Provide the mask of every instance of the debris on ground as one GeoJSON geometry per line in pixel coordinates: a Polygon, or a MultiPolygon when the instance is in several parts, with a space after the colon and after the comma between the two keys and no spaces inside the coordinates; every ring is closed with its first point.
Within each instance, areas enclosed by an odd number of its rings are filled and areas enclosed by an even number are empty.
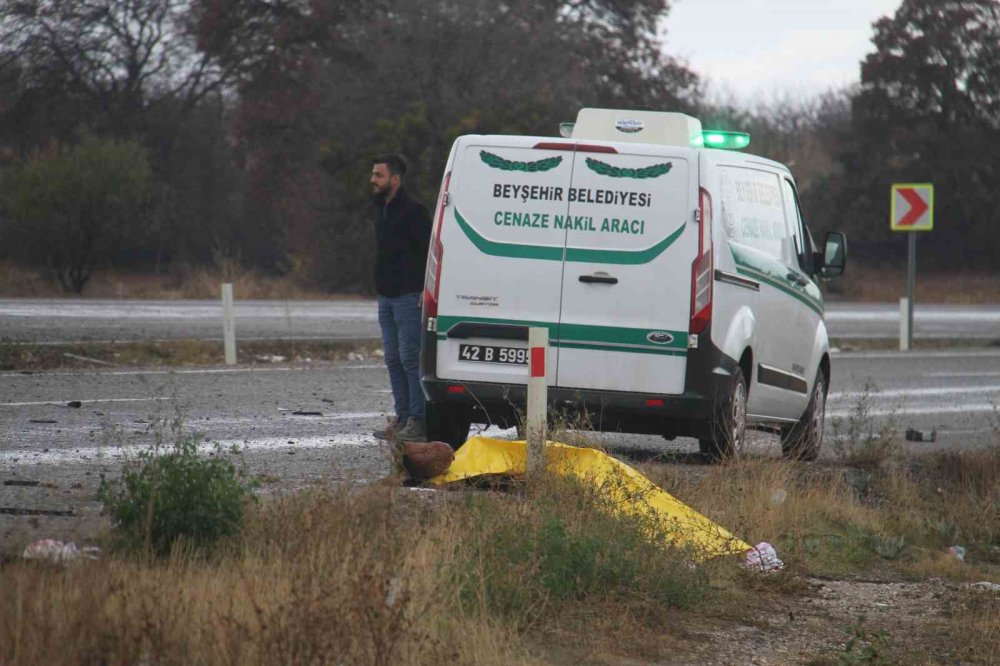
{"type": "Polygon", "coordinates": [[[986,592],[1000,592],[1000,584],[987,581],[979,581],[981,582],[971,583],[965,586],[967,588],[975,591],[986,592]]]}
{"type": "Polygon", "coordinates": [[[25,549],[22,556],[24,559],[43,560],[59,563],[64,563],[82,559],[98,559],[101,551],[96,547],[89,547],[79,548],[73,543],[50,539],[42,539],[29,544],[25,549]]]}
{"type": "Polygon", "coordinates": [[[39,509],[16,507],[6,507],[0,506],[0,514],[20,516],[44,516],[63,517],[74,516],[75,512],[71,509],[63,510],[39,509]]]}
{"type": "Polygon", "coordinates": [[[260,362],[273,363],[281,363],[286,361],[288,359],[284,356],[280,355],[258,355],[254,358],[260,362]]]}
{"type": "Polygon", "coordinates": [[[957,545],[949,547],[947,552],[954,557],[960,561],[965,561],[966,550],[963,546],[957,545]]]}
{"type": "Polygon", "coordinates": [[[38,486],[40,482],[36,480],[12,479],[7,479],[9,480],[4,480],[3,485],[8,486],[16,486],[33,487],[38,486]]]}
{"type": "Polygon", "coordinates": [[[783,569],[784,565],[778,556],[774,546],[767,542],[760,542],[747,553],[744,562],[744,566],[751,570],[764,573],[768,573],[783,569]]]}
{"type": "Polygon", "coordinates": [[[907,428],[905,432],[905,437],[906,441],[919,442],[936,442],[936,430],[926,431],[917,430],[912,428],[907,428]]]}
{"type": "Polygon", "coordinates": [[[90,363],[100,365],[114,367],[118,366],[114,363],[72,353],[65,352],[61,355],[66,358],[90,363]]]}
{"type": "Polygon", "coordinates": [[[66,403],[66,406],[70,408],[77,408],[77,409],[82,407],[82,401],[77,400],[73,400],[66,403]]]}

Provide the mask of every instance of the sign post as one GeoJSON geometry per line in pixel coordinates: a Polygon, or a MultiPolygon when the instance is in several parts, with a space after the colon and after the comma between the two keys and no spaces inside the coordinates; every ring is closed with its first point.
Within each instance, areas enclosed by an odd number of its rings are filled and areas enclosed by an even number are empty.
{"type": "Polygon", "coordinates": [[[933,213],[934,189],[932,183],[920,184],[893,184],[891,190],[891,205],[890,226],[892,231],[908,232],[907,296],[900,299],[900,350],[906,351],[912,348],[914,328],[913,323],[913,313],[915,301],[916,257],[916,231],[933,231],[933,213]]]}
{"type": "Polygon", "coordinates": [[[236,351],[234,317],[233,286],[231,283],[223,283],[221,289],[222,302],[225,364],[232,365],[236,364],[237,358],[236,351]]]}
{"type": "Polygon", "coordinates": [[[547,383],[546,360],[548,349],[548,327],[530,327],[528,343],[529,349],[529,376],[527,384],[527,405],[525,425],[527,454],[527,474],[529,478],[536,478],[545,469],[545,447],[547,423],[547,383]]]}

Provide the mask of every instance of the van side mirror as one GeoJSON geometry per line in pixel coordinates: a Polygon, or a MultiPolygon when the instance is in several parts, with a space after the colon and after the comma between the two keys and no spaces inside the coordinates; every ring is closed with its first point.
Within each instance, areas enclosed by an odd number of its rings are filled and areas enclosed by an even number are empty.
{"type": "Polygon", "coordinates": [[[842,275],[846,266],[847,250],[847,243],[845,234],[841,232],[832,231],[827,233],[818,273],[821,278],[830,278],[842,275]]]}

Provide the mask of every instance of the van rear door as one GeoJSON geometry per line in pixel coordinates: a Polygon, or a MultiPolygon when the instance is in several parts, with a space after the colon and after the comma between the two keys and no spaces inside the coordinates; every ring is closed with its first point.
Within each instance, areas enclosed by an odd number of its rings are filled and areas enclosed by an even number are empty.
{"type": "Polygon", "coordinates": [[[558,385],[563,387],[676,395],[684,392],[691,296],[691,270],[698,251],[697,202],[697,152],[679,147],[636,145],[624,149],[580,145],[577,149],[568,199],[567,236],[559,332],[558,385]]]}
{"type": "MultiPolygon", "coordinates": [[[[530,137],[471,136],[458,139],[440,236],[442,252],[437,321],[436,375],[441,379],[526,384],[527,326],[547,326],[552,339],[556,339],[561,291],[563,255],[567,231],[555,222],[567,217],[573,151],[536,149],[537,140],[530,137]]],[[[553,346],[548,356],[549,384],[554,384],[559,350],[553,346]]]]}

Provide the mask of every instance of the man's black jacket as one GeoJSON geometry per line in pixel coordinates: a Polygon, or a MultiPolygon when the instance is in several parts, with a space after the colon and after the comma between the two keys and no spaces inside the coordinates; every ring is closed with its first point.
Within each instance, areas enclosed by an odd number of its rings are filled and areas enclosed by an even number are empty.
{"type": "Polygon", "coordinates": [[[388,204],[379,206],[379,215],[376,227],[377,239],[377,252],[375,272],[376,288],[379,295],[390,297],[422,291],[432,224],[428,210],[401,187],[388,204]]]}

